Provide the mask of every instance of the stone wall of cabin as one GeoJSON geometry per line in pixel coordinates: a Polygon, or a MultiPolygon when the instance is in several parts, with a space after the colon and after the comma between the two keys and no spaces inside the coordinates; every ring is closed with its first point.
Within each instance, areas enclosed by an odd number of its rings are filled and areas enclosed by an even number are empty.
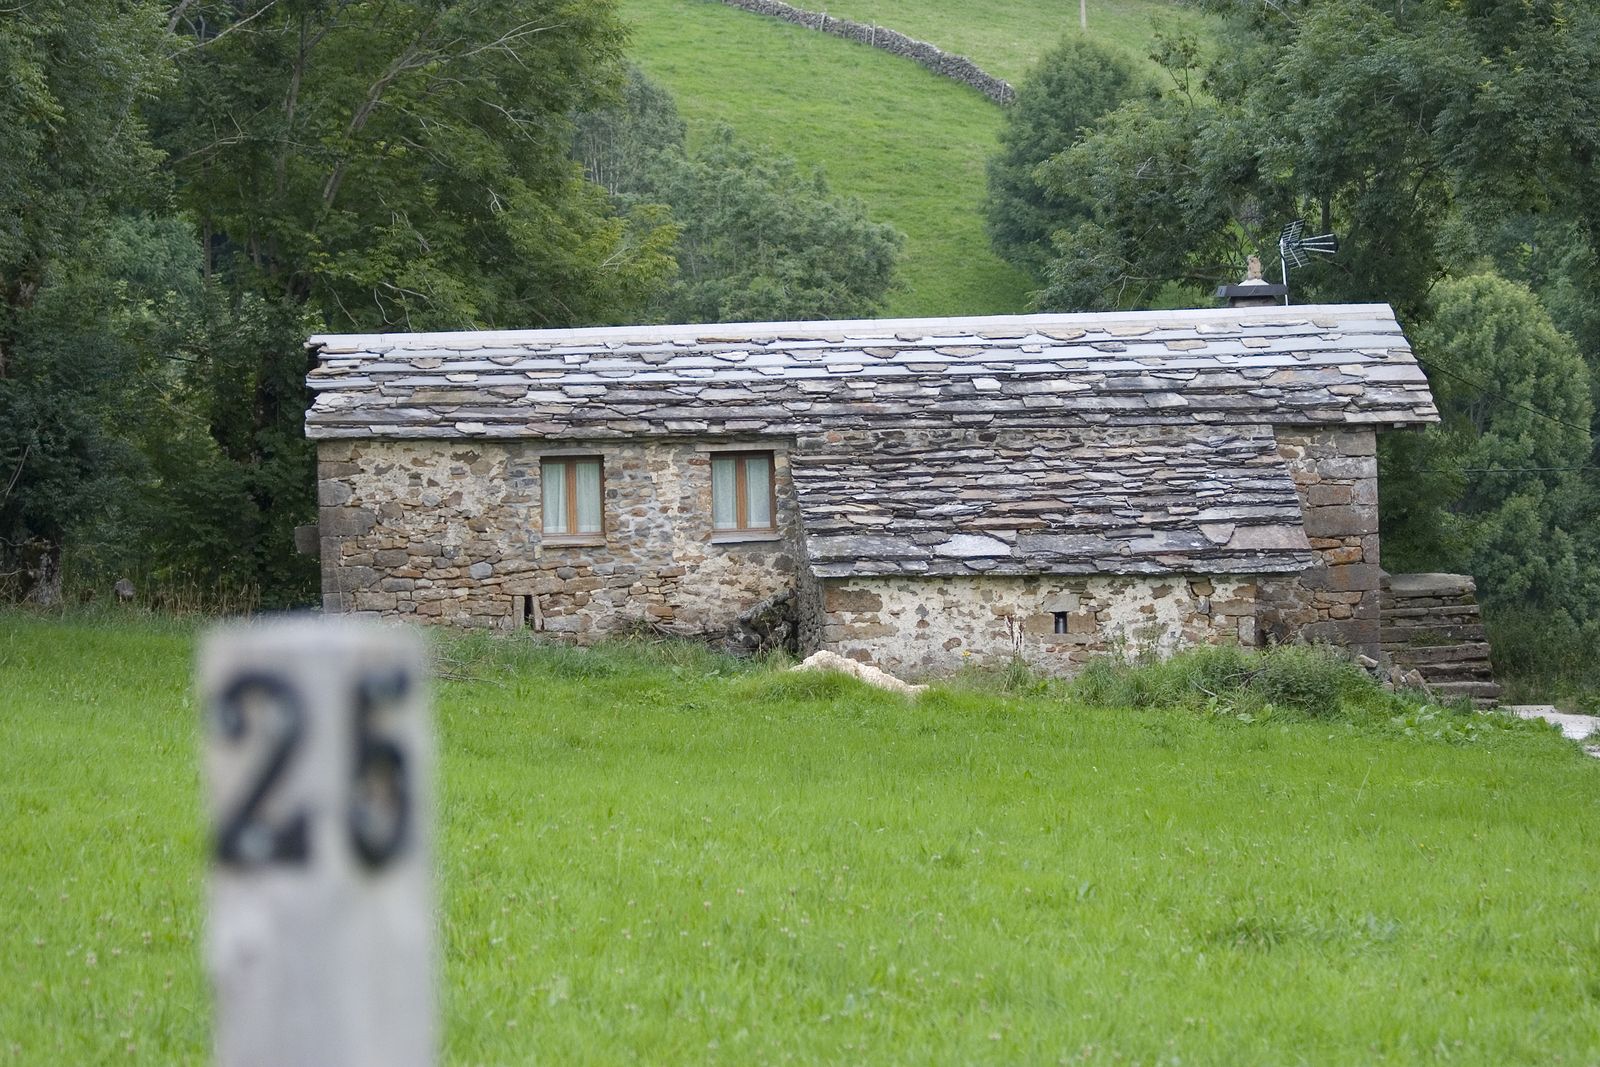
{"type": "Polygon", "coordinates": [[[1340,645],[1377,659],[1380,645],[1380,580],[1376,435],[1371,428],[1297,430],[1279,427],[1275,432],[1280,454],[1285,459],[1301,500],[1305,531],[1318,561],[1299,576],[1262,578],[1259,593],[1259,631],[1262,641],[1284,641],[1294,638],[1340,645]]]}
{"type": "Polygon", "coordinates": [[[536,629],[582,642],[647,626],[682,634],[725,632],[748,607],[792,585],[799,566],[798,526],[784,446],[748,441],[739,448],[773,448],[779,534],[768,540],[731,539],[711,532],[710,451],[690,441],[648,440],[581,442],[467,442],[325,441],[319,445],[319,514],[325,612],[406,618],[461,626],[536,629]],[[603,456],[605,537],[587,544],[547,544],[541,533],[540,460],[551,455],[603,456]]]}
{"type": "Polygon", "coordinates": [[[911,677],[945,674],[968,664],[999,665],[1018,657],[1042,672],[1068,675],[1102,654],[1169,653],[1186,646],[1206,644],[1256,644],[1256,583],[1249,577],[956,577],[831,578],[820,583],[820,613],[814,633],[818,646],[911,677]],[[1063,614],[1066,633],[1055,633],[1057,613],[1063,614]]]}

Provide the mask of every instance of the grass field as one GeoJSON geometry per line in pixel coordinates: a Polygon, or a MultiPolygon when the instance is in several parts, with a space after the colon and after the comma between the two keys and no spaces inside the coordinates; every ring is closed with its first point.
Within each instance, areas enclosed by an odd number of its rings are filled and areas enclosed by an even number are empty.
{"type": "MultiPolygon", "coordinates": [[[[902,288],[890,298],[887,314],[898,316],[1002,314],[1026,310],[1030,279],[994,256],[983,228],[984,162],[994,152],[1003,112],[978,93],[884,52],[705,0],[620,0],[620,12],[633,31],[630,53],[649,75],[671,89],[693,135],[724,122],[750,142],[769,145],[811,167],[822,166],[835,190],[865,201],[875,219],[893,224],[908,236],[901,267],[902,288]]],[[[972,57],[993,73],[1016,80],[1065,33],[1078,34],[1076,6],[1055,0],[1012,0],[979,4],[958,0],[848,0],[824,6],[833,14],[887,25],[972,57]]],[[[1168,0],[1096,0],[1091,5],[1091,37],[1142,63],[1157,31],[1205,34],[1205,18],[1168,0]]]]}
{"type": "MultiPolygon", "coordinates": [[[[446,1063],[597,1063],[1595,1064],[1600,1051],[1600,766],[1542,728],[1475,728],[1476,719],[1324,721],[1081,708],[1052,687],[938,689],[911,705],[834,676],[790,675],[679,645],[615,647],[588,653],[481,638],[442,646],[453,677],[439,688],[446,1063]],[[1458,744],[1430,738],[1441,721],[1458,744]]],[[[201,867],[190,634],[173,624],[0,617],[0,1063],[203,1063],[209,1018],[197,953],[201,867]]]]}
{"type": "Polygon", "coordinates": [[[900,271],[903,287],[892,295],[887,313],[902,316],[1012,313],[1026,309],[1028,280],[992,253],[981,220],[985,159],[994,152],[1001,110],[980,94],[886,53],[704,0],[621,0],[621,12],[633,30],[630,53],[648,75],[670,88],[693,135],[721,121],[752,143],[769,145],[809,167],[822,166],[834,191],[864,200],[876,220],[890,223],[908,236],[900,271]]]}

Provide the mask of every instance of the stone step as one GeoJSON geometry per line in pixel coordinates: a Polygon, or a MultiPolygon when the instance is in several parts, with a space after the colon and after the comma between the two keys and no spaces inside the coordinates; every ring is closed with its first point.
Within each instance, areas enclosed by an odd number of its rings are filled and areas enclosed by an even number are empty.
{"type": "Polygon", "coordinates": [[[1397,644],[1390,656],[1398,663],[1403,662],[1409,666],[1419,666],[1442,663],[1489,662],[1490,646],[1485,642],[1468,642],[1463,643],[1423,646],[1397,644]]]}
{"type": "Polygon", "coordinates": [[[1436,607],[1383,607],[1379,614],[1385,619],[1406,619],[1456,615],[1470,617],[1479,617],[1480,609],[1477,604],[1454,605],[1448,609],[1436,607]]]}
{"type": "Polygon", "coordinates": [[[1389,575],[1386,587],[1397,596],[1456,596],[1476,593],[1475,579],[1469,575],[1433,573],[1389,575]]]}
{"type": "Polygon", "coordinates": [[[1443,626],[1464,626],[1483,625],[1483,620],[1478,617],[1466,616],[1468,617],[1432,617],[1400,620],[1380,619],[1380,624],[1386,632],[1401,634],[1443,626]]]}
{"type": "Polygon", "coordinates": [[[1386,597],[1379,597],[1380,611],[1387,612],[1404,610],[1414,612],[1420,609],[1438,613],[1467,612],[1476,613],[1480,607],[1475,601],[1434,601],[1410,599],[1397,601],[1386,597]]]}
{"type": "Polygon", "coordinates": [[[1383,645],[1391,647],[1428,647],[1464,643],[1479,643],[1487,641],[1485,627],[1481,624],[1453,624],[1409,627],[1404,629],[1384,628],[1380,631],[1380,640],[1383,645]]]}
{"type": "Polygon", "coordinates": [[[1470,592],[1460,593],[1427,591],[1421,592],[1397,591],[1387,586],[1380,586],[1380,594],[1386,599],[1405,602],[1456,603],[1476,603],[1476,595],[1470,592]]]}
{"type": "Polygon", "coordinates": [[[1438,698],[1451,699],[1461,697],[1469,697],[1475,699],[1496,700],[1501,692],[1501,688],[1497,683],[1490,681],[1446,681],[1435,684],[1429,682],[1429,688],[1438,698]]]}
{"type": "Polygon", "coordinates": [[[1405,670],[1416,669],[1428,684],[1473,681],[1494,681],[1490,665],[1485,661],[1469,663],[1440,663],[1425,665],[1412,665],[1396,660],[1396,665],[1405,670]]]}

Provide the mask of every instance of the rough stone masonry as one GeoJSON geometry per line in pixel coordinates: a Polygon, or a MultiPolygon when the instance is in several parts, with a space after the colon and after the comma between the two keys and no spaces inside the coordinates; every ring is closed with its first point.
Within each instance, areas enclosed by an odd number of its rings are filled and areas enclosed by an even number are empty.
{"type": "Polygon", "coordinates": [[[720,537],[711,531],[709,449],[689,442],[566,442],[557,450],[531,442],[455,442],[444,450],[419,441],[331,442],[319,449],[319,491],[325,612],[398,616],[470,627],[523,627],[584,642],[652,628],[696,634],[723,631],[745,607],[792,585],[798,564],[798,526],[783,457],[777,462],[778,527],[773,536],[759,539],[720,537]],[[546,538],[540,534],[540,460],[550,456],[593,455],[605,452],[605,533],[597,537],[546,538]]]}
{"type": "Polygon", "coordinates": [[[324,609],[480,627],[524,628],[579,642],[642,628],[683,634],[725,633],[754,605],[794,603],[802,652],[824,648],[914,674],[1019,656],[1042,670],[1070,672],[1094,654],[1303,637],[1378,652],[1377,431],[1437,421],[1429,388],[1390,309],[1380,304],[1072,315],[319,337],[306,431],[318,443],[324,609]],[[583,537],[544,529],[546,492],[541,471],[564,458],[591,464],[599,527],[583,537]],[[771,523],[758,529],[718,526],[712,516],[733,514],[733,483],[713,476],[721,453],[757,456],[771,488],[771,523]]]}

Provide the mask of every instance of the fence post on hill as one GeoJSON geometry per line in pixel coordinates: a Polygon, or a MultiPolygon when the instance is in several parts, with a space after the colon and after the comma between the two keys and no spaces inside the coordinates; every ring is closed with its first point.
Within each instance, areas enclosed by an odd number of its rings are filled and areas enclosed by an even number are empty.
{"type": "Polygon", "coordinates": [[[207,964],[214,995],[215,1058],[220,1067],[428,1067],[436,1058],[435,945],[431,849],[433,744],[427,706],[425,649],[417,635],[393,627],[329,620],[295,619],[219,629],[203,641],[199,662],[205,774],[211,825],[207,964]]]}

